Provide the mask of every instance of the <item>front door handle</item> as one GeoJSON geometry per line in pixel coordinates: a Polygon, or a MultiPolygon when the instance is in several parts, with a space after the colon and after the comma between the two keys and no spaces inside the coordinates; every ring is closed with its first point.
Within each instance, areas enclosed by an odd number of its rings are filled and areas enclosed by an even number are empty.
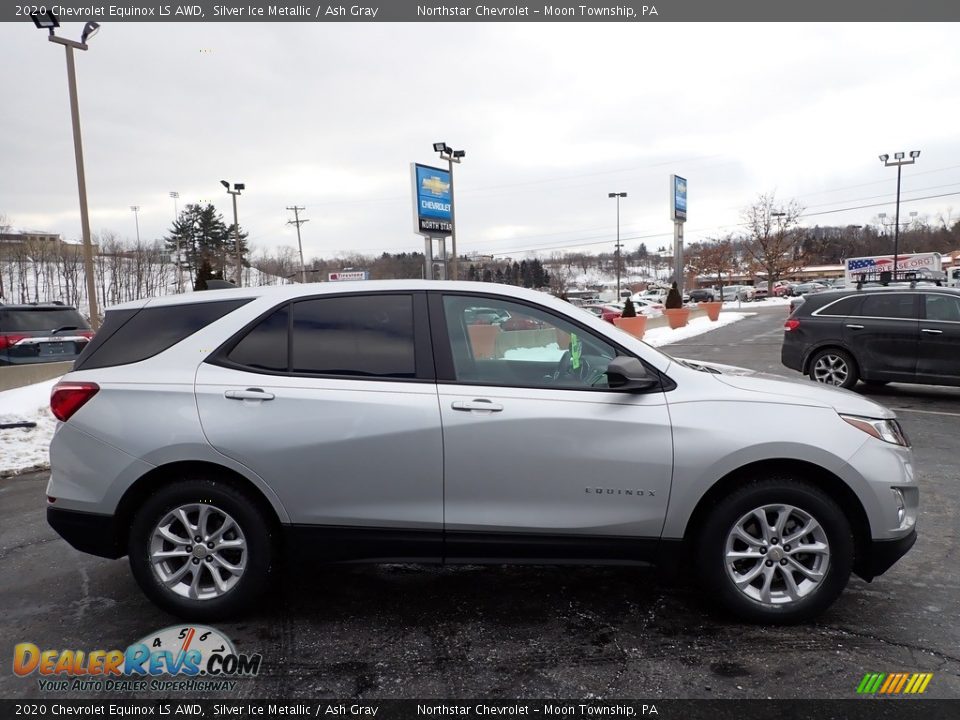
{"type": "Polygon", "coordinates": [[[845,326],[849,329],[864,329],[864,325],[854,324],[848,324],[845,326]]]}
{"type": "Polygon", "coordinates": [[[472,401],[456,401],[452,402],[451,406],[453,410],[464,411],[497,412],[503,411],[503,406],[492,402],[488,400],[483,400],[480,399],[472,401]]]}
{"type": "Polygon", "coordinates": [[[227,390],[224,394],[225,398],[239,400],[254,400],[258,401],[273,400],[275,396],[271,393],[266,392],[259,388],[248,388],[244,390],[227,390]]]}
{"type": "Polygon", "coordinates": [[[936,329],[922,328],[921,332],[935,335],[939,335],[942,334],[942,330],[936,329]]]}

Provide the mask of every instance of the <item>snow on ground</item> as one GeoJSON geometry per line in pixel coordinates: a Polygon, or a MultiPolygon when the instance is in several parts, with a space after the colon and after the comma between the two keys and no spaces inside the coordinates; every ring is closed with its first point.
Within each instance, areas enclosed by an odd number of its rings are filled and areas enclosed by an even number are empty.
{"type": "MultiPolygon", "coordinates": [[[[57,422],[49,410],[50,391],[58,379],[55,379],[16,389],[0,392],[0,424],[25,421],[38,423],[34,428],[0,429],[0,478],[35,469],[43,469],[49,466],[49,445],[57,422]]],[[[706,317],[695,318],[685,327],[673,330],[668,327],[654,328],[646,331],[643,340],[655,348],[708,332],[743,319],[753,313],[722,312],[717,322],[712,322],[706,317]]],[[[506,358],[513,360],[530,360],[559,361],[563,352],[555,342],[540,348],[516,348],[507,351],[506,358]]]]}
{"type": "Polygon", "coordinates": [[[724,301],[723,306],[723,310],[734,309],[744,309],[779,306],[788,307],[791,301],[791,297],[772,297],[750,302],[741,302],[736,300],[728,301],[724,301]]]}
{"type": "Polygon", "coordinates": [[[32,385],[0,392],[0,425],[16,422],[37,422],[36,428],[0,428],[0,478],[32,469],[42,469],[49,465],[48,449],[57,422],[49,408],[50,392],[57,379],[32,385]]]}
{"type": "Polygon", "coordinates": [[[690,320],[686,326],[673,330],[668,326],[649,329],[644,333],[643,341],[652,346],[658,347],[690,338],[741,320],[756,313],[721,312],[717,321],[710,321],[708,317],[698,317],[690,320]]]}

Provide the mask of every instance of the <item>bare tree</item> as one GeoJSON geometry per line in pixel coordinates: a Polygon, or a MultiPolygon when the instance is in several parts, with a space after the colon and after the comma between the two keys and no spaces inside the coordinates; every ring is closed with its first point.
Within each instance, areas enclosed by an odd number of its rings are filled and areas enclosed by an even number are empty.
{"type": "Polygon", "coordinates": [[[709,240],[692,248],[689,254],[689,265],[697,274],[711,277],[716,276],[718,288],[723,286],[723,274],[729,276],[735,270],[736,262],[736,254],[732,237],[720,239],[709,240]]]}
{"type": "Polygon", "coordinates": [[[748,231],[742,245],[748,263],[756,269],[765,272],[769,290],[772,294],[773,283],[785,275],[792,274],[804,266],[805,260],[799,223],[804,207],[794,199],[778,205],[774,192],[759,195],[756,202],[742,212],[748,231]]]}

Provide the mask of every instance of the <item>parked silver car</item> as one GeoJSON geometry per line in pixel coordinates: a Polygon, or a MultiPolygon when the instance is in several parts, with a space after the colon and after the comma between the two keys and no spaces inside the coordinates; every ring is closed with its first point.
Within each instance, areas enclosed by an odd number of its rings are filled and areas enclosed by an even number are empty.
{"type": "Polygon", "coordinates": [[[51,407],[60,421],[52,441],[47,520],[76,549],[113,559],[127,554],[136,581],[158,606],[188,619],[220,619],[248,608],[265,590],[281,557],[333,561],[662,563],[691,566],[710,594],[742,618],[762,622],[795,622],[815,616],[834,602],[853,571],[868,580],[890,568],[915,542],[919,494],[910,447],[891,411],[855,394],[720,366],[676,360],[558,299],[533,291],[481,283],[380,281],[223,290],[138,301],[108,310],[103,327],[52,393],[51,407]],[[482,308],[522,320],[515,330],[476,321],[482,308]]]}

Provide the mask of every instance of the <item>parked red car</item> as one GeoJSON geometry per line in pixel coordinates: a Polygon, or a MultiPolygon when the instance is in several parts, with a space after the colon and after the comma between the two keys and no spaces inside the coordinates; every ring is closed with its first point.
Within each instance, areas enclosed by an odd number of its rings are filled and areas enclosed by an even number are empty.
{"type": "Polygon", "coordinates": [[[582,307],[585,310],[612,324],[615,318],[621,317],[622,312],[618,309],[608,305],[598,304],[589,304],[582,307]]]}

